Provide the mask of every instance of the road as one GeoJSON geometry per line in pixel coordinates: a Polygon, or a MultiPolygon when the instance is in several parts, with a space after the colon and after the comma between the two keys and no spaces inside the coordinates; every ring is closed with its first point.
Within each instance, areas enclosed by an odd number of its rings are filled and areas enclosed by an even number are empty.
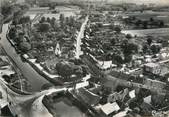
{"type": "Polygon", "coordinates": [[[84,32],[88,21],[89,20],[89,16],[86,16],[86,18],[84,22],[81,27],[76,40],[77,40],[76,47],[76,58],[80,59],[79,58],[79,57],[82,53],[81,48],[81,40],[84,36],[84,32]]]}

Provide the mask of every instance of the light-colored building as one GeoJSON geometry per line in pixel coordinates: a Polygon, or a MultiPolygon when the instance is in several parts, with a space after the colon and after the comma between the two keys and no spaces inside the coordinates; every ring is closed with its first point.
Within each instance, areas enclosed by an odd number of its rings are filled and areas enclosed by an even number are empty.
{"type": "Polygon", "coordinates": [[[102,106],[101,109],[106,115],[108,115],[119,110],[120,110],[120,109],[119,105],[115,102],[113,103],[108,103],[102,106]]]}
{"type": "Polygon", "coordinates": [[[161,72],[161,68],[159,64],[155,63],[148,63],[144,65],[144,72],[155,74],[159,74],[161,72]]]}

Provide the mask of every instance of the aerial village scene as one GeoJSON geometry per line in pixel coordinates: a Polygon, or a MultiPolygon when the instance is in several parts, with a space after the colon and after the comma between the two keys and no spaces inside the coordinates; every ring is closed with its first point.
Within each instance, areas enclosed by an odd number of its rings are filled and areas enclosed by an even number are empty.
{"type": "Polygon", "coordinates": [[[169,117],[169,0],[0,0],[0,117],[169,117]]]}

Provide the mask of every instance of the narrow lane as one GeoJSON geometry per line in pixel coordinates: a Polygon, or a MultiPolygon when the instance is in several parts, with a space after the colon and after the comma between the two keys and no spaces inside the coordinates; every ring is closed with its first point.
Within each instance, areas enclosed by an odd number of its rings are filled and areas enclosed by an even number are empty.
{"type": "Polygon", "coordinates": [[[86,16],[86,18],[84,22],[81,27],[80,32],[78,33],[76,47],[76,56],[75,57],[79,59],[79,57],[82,53],[81,48],[81,40],[84,36],[84,32],[88,21],[89,20],[89,16],[86,16]]]}

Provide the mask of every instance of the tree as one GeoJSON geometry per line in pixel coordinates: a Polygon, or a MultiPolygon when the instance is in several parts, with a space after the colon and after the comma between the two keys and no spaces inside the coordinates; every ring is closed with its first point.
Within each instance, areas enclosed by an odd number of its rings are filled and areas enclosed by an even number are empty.
{"type": "Polygon", "coordinates": [[[23,41],[25,42],[21,42],[19,45],[20,50],[24,53],[28,52],[31,48],[31,44],[27,42],[23,41]]]}
{"type": "Polygon", "coordinates": [[[73,70],[75,75],[79,78],[81,78],[83,74],[83,70],[81,66],[75,65],[74,66],[73,70]]]}
{"type": "Polygon", "coordinates": [[[69,25],[70,19],[69,21],[69,17],[66,17],[65,20],[65,24],[68,25],[69,25]]]}
{"type": "Polygon", "coordinates": [[[67,79],[70,78],[70,77],[73,73],[72,64],[69,63],[64,61],[61,61],[57,63],[55,67],[55,68],[60,76],[61,76],[67,79]]]}
{"type": "Polygon", "coordinates": [[[46,21],[49,23],[51,22],[51,20],[48,16],[46,21]]]}
{"type": "Polygon", "coordinates": [[[43,85],[42,84],[41,90],[46,90],[52,87],[53,85],[51,83],[47,83],[43,85]]]}
{"type": "Polygon", "coordinates": [[[21,10],[17,10],[19,11],[14,12],[13,17],[13,21],[16,23],[14,25],[20,24],[19,23],[20,18],[23,16],[23,11],[21,10]]]}
{"type": "Polygon", "coordinates": [[[18,44],[19,44],[24,41],[25,41],[25,36],[24,38],[25,33],[22,31],[20,29],[17,33],[17,40],[14,41],[18,44]]]}
{"type": "MultiPolygon", "coordinates": [[[[66,81],[67,79],[69,82],[71,77],[72,79],[72,77],[70,76],[75,75],[76,78],[81,78],[83,75],[83,70],[84,70],[81,66],[73,64],[72,62],[62,61],[58,62],[55,66],[55,68],[60,76],[64,77],[66,81]]],[[[74,80],[77,80],[75,79],[73,77],[73,81],[74,80]]]]}
{"type": "Polygon", "coordinates": [[[72,17],[69,17],[69,26],[73,27],[74,25],[75,27],[75,21],[74,17],[70,16],[72,17]]]}
{"type": "Polygon", "coordinates": [[[130,53],[137,53],[138,51],[138,45],[134,43],[129,43],[127,48],[132,52],[130,53]]]}
{"type": "Polygon", "coordinates": [[[22,16],[24,17],[20,18],[19,23],[22,24],[29,23],[30,21],[30,16],[22,16]]]}
{"type": "Polygon", "coordinates": [[[124,40],[122,43],[121,48],[122,48],[125,59],[125,62],[130,62],[132,59],[132,55],[133,53],[137,53],[138,52],[138,48],[137,44],[127,41],[129,40],[124,40]]]}
{"type": "Polygon", "coordinates": [[[121,55],[117,54],[115,54],[113,58],[114,61],[115,59],[116,64],[119,65],[123,64],[123,60],[121,55]]]}
{"type": "Polygon", "coordinates": [[[162,46],[165,47],[169,47],[169,44],[168,40],[163,40],[162,42],[162,46]]]}
{"type": "Polygon", "coordinates": [[[111,44],[113,47],[116,43],[116,42],[115,38],[112,38],[111,40],[111,44]]]}
{"type": "Polygon", "coordinates": [[[150,46],[152,42],[152,37],[150,36],[148,36],[147,40],[147,44],[150,46]]]}
{"type": "Polygon", "coordinates": [[[32,34],[34,38],[32,38],[33,40],[31,41],[40,41],[42,39],[42,35],[40,33],[34,32],[32,34]],[[35,39],[37,40],[34,40],[35,39]]]}
{"type": "Polygon", "coordinates": [[[133,16],[132,15],[131,20],[136,20],[136,18],[137,17],[133,16]]]}
{"type": "Polygon", "coordinates": [[[125,60],[124,60],[126,63],[131,62],[132,58],[132,55],[130,54],[124,54],[124,56],[125,60]]]}
{"type": "Polygon", "coordinates": [[[141,20],[137,20],[135,24],[138,28],[140,25],[141,23],[142,25],[142,21],[141,20]]]}
{"type": "Polygon", "coordinates": [[[81,65],[82,70],[83,72],[83,76],[86,76],[86,73],[87,75],[89,70],[87,65],[81,65]]]}
{"type": "Polygon", "coordinates": [[[152,17],[149,19],[150,23],[151,28],[152,27],[154,23],[154,18],[152,17]]]}
{"type": "Polygon", "coordinates": [[[144,44],[142,50],[145,55],[147,53],[149,48],[147,44],[144,44]]]}
{"type": "Polygon", "coordinates": [[[159,53],[160,51],[160,47],[156,45],[152,45],[151,48],[152,53],[155,54],[159,53]]]}
{"type": "Polygon", "coordinates": [[[124,45],[123,52],[125,60],[125,62],[130,62],[132,59],[132,54],[137,52],[138,50],[138,49],[137,45],[132,43],[128,43],[125,47],[124,45]]]}
{"type": "Polygon", "coordinates": [[[151,23],[154,22],[154,18],[152,16],[149,20],[151,23]]]}
{"type": "Polygon", "coordinates": [[[38,29],[40,32],[48,32],[50,28],[50,24],[48,23],[40,23],[38,29]]]}
{"type": "Polygon", "coordinates": [[[52,17],[52,19],[50,21],[51,26],[54,27],[56,23],[56,18],[52,17]]]}
{"type": "Polygon", "coordinates": [[[127,6],[124,6],[122,7],[124,11],[127,11],[128,10],[127,6]]]}
{"type": "Polygon", "coordinates": [[[164,27],[164,21],[159,21],[159,26],[160,28],[164,27]]]}
{"type": "Polygon", "coordinates": [[[16,28],[12,28],[9,30],[9,34],[8,34],[10,39],[15,39],[16,37],[16,32],[17,34],[16,28]]]}
{"type": "Polygon", "coordinates": [[[108,27],[112,30],[114,30],[114,24],[112,24],[108,27]]]}
{"type": "Polygon", "coordinates": [[[64,26],[65,18],[64,14],[60,14],[60,17],[59,18],[61,27],[63,27],[64,26]]]}
{"type": "Polygon", "coordinates": [[[118,26],[117,26],[113,29],[118,33],[122,32],[121,31],[121,28],[118,26]]]}
{"type": "Polygon", "coordinates": [[[49,4],[49,10],[54,10],[56,5],[54,4],[49,4]]]}
{"type": "Polygon", "coordinates": [[[143,21],[143,28],[146,29],[147,29],[148,25],[148,21],[143,21]]]}
{"type": "Polygon", "coordinates": [[[39,22],[42,23],[44,23],[46,20],[45,16],[44,18],[43,16],[39,22]]]}
{"type": "Polygon", "coordinates": [[[127,34],[126,37],[127,39],[131,39],[132,37],[132,35],[131,34],[127,34]]]}
{"type": "Polygon", "coordinates": [[[20,3],[19,7],[20,7],[22,11],[27,10],[29,9],[29,5],[27,4],[23,4],[21,5],[20,3]]]}

